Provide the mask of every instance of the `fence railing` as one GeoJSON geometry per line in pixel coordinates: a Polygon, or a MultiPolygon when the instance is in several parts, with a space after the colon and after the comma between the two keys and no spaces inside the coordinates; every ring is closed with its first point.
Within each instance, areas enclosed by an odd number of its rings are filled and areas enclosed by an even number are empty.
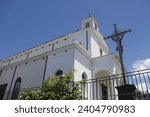
{"type": "Polygon", "coordinates": [[[118,91],[116,87],[123,85],[124,85],[123,80],[123,78],[121,74],[109,76],[98,78],[93,78],[85,81],[82,87],[83,97],[83,99],[94,100],[118,100],[120,95],[130,95],[134,96],[134,99],[137,100],[149,100],[150,98],[150,69],[147,69],[143,70],[137,71],[125,73],[126,83],[127,84],[132,85],[136,88],[135,92],[133,92],[129,94],[119,93],[118,95],[118,91]]]}
{"type": "MultiPolygon", "coordinates": [[[[124,92],[120,94],[117,89],[116,87],[123,85],[123,78],[121,74],[116,74],[118,75],[113,75],[99,78],[95,78],[89,79],[84,81],[81,87],[82,93],[82,99],[85,100],[118,100],[120,95],[124,95],[124,92]]],[[[130,95],[128,96],[132,95],[133,96],[135,100],[150,100],[150,69],[147,69],[143,70],[137,71],[125,73],[126,83],[126,84],[133,85],[134,85],[136,89],[135,92],[133,92],[129,94],[125,94],[125,95],[130,95]]],[[[4,92],[0,92],[0,98],[3,99],[11,99],[13,91],[6,91],[4,92]],[[9,94],[7,93],[9,92],[9,94]],[[4,94],[1,94],[2,93],[4,94]]],[[[20,89],[20,90],[17,97],[21,96],[19,95],[26,89],[20,89]]],[[[32,89],[32,90],[36,90],[39,88],[37,87],[33,88],[32,89]]]]}

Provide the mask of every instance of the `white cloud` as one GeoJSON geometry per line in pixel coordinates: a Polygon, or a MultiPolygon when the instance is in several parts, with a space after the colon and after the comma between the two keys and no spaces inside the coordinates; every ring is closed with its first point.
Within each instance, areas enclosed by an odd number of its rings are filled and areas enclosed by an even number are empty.
{"type": "MultiPolygon", "coordinates": [[[[136,87],[139,91],[144,92],[148,92],[146,91],[150,92],[150,80],[149,82],[150,78],[150,75],[149,77],[150,73],[150,70],[145,70],[147,71],[143,70],[146,69],[150,68],[150,58],[145,58],[147,59],[139,60],[135,61],[132,65],[132,70],[135,71],[142,70],[140,71],[139,71],[137,75],[136,76],[137,79],[135,79],[138,83],[136,87]],[[142,74],[139,74],[140,73],[142,74]]],[[[137,73],[136,71],[135,73],[137,73]]]]}
{"type": "Polygon", "coordinates": [[[139,60],[135,61],[132,65],[133,70],[141,70],[150,68],[150,58],[146,58],[148,59],[139,60]]]}

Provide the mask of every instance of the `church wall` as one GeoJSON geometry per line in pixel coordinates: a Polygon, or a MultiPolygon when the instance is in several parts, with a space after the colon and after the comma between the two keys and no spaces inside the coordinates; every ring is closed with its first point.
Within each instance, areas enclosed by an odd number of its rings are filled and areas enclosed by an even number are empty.
{"type": "Polygon", "coordinates": [[[95,39],[91,36],[91,40],[90,38],[91,42],[91,54],[92,58],[100,56],[100,48],[98,44],[95,39]]]}
{"type": "Polygon", "coordinates": [[[107,46],[105,41],[104,40],[102,35],[100,34],[102,33],[100,33],[95,30],[92,30],[92,28],[89,34],[90,36],[90,49],[91,53],[90,51],[92,57],[94,58],[95,57],[102,56],[106,55],[110,53],[109,50],[109,48],[107,46]],[[100,51],[101,49],[101,53],[100,51]]]}
{"type": "Polygon", "coordinates": [[[22,88],[32,87],[36,87],[40,86],[43,79],[44,70],[45,64],[45,59],[39,59],[41,60],[36,60],[35,62],[33,61],[23,65],[19,66],[16,71],[15,78],[14,80],[18,78],[19,77],[23,78],[22,79],[21,89],[22,88]]]}
{"type": "Polygon", "coordinates": [[[92,61],[92,68],[93,72],[92,76],[95,77],[96,72],[101,70],[105,70],[109,71],[109,73],[113,74],[114,68],[114,64],[112,63],[114,63],[112,59],[112,55],[104,55],[106,56],[98,57],[94,58],[92,61]]]}
{"type": "Polygon", "coordinates": [[[17,67],[14,77],[13,84],[12,82],[11,92],[9,96],[9,100],[10,99],[12,94],[12,90],[13,90],[16,79],[20,77],[22,81],[21,80],[21,84],[20,89],[29,88],[37,87],[41,86],[43,79],[44,71],[45,63],[45,59],[41,59],[39,60],[33,61],[23,64],[22,64],[18,66],[17,67]]]}
{"type": "Polygon", "coordinates": [[[79,81],[82,80],[82,74],[84,71],[87,75],[87,79],[91,79],[91,61],[88,59],[83,55],[82,56],[82,52],[81,54],[76,48],[75,52],[74,67],[75,71],[74,78],[75,76],[75,81],[79,81]]]}
{"type": "Polygon", "coordinates": [[[81,45],[86,49],[86,30],[81,30],[83,31],[74,32],[76,33],[71,33],[70,38],[73,40],[75,40],[73,41],[81,45]]]}
{"type": "Polygon", "coordinates": [[[106,49],[104,44],[103,46],[103,42],[102,37],[97,36],[100,35],[99,33],[94,30],[91,30],[90,35],[90,46],[91,50],[90,48],[92,58],[105,55],[109,53],[106,53],[107,50],[106,49]],[[101,54],[100,52],[100,48],[102,52],[101,54]],[[96,36],[95,33],[98,33],[96,36]]]}
{"type": "Polygon", "coordinates": [[[115,55],[113,55],[114,59],[113,60],[114,70],[114,74],[121,74],[122,73],[120,64],[118,59],[116,59],[115,55]]]}
{"type": "Polygon", "coordinates": [[[6,90],[6,92],[3,98],[4,99],[6,99],[10,85],[12,80],[15,68],[14,66],[13,68],[9,68],[5,70],[3,70],[1,75],[0,78],[0,85],[4,84],[8,84],[6,90]]]}
{"type": "Polygon", "coordinates": [[[72,49],[68,49],[64,50],[65,49],[61,50],[60,50],[54,53],[49,54],[48,57],[47,68],[45,78],[46,79],[50,76],[54,76],[57,70],[61,69],[63,72],[64,73],[65,73],[69,72],[73,70],[74,60],[74,50],[72,49]]]}
{"type": "Polygon", "coordinates": [[[102,38],[104,38],[100,32],[99,34],[99,39],[101,39],[101,46],[100,44],[101,48],[102,50],[103,48],[104,55],[110,54],[110,51],[107,45],[105,40],[102,38]]]}

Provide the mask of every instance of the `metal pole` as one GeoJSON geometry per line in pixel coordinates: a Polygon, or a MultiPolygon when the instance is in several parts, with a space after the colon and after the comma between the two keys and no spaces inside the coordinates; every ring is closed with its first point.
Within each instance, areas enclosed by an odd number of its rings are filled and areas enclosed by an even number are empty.
{"type": "Polygon", "coordinates": [[[119,53],[120,62],[121,68],[123,79],[124,85],[126,85],[126,81],[124,69],[123,59],[122,54],[122,47],[120,43],[121,42],[117,42],[119,53]]]}

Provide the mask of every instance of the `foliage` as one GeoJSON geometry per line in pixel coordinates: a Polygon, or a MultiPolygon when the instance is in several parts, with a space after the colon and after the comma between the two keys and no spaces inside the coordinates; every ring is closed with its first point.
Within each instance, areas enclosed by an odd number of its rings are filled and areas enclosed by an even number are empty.
{"type": "Polygon", "coordinates": [[[150,96],[148,91],[143,92],[145,91],[136,90],[135,95],[138,100],[150,100],[150,96]]]}
{"type": "Polygon", "coordinates": [[[142,96],[142,92],[140,90],[136,90],[135,93],[135,95],[137,99],[141,99],[142,96]]]}
{"type": "Polygon", "coordinates": [[[27,100],[39,100],[40,99],[39,94],[41,93],[37,90],[38,91],[33,91],[32,89],[28,89],[26,90],[24,91],[26,92],[23,92],[20,98],[20,99],[27,100]]]}
{"type": "Polygon", "coordinates": [[[69,72],[64,75],[59,77],[53,76],[54,77],[49,77],[47,80],[43,81],[42,86],[38,89],[40,90],[32,91],[32,89],[28,90],[27,90],[24,92],[22,94],[20,98],[20,99],[27,100],[80,100],[82,96],[81,89],[82,82],[74,82],[73,76],[73,72],[69,72]]]}

